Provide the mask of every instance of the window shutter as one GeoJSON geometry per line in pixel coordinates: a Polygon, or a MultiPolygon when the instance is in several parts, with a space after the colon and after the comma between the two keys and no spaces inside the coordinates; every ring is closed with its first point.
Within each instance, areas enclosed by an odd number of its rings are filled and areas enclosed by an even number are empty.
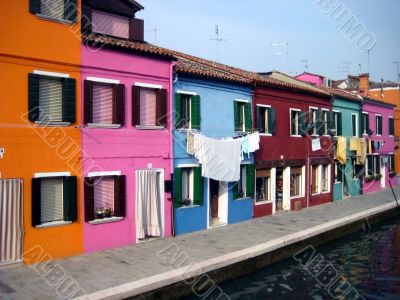
{"type": "Polygon", "coordinates": [[[342,136],[342,113],[338,112],[337,115],[337,136],[342,136]]]}
{"type": "Polygon", "coordinates": [[[328,130],[331,130],[335,128],[334,117],[335,112],[331,111],[327,112],[328,114],[328,121],[327,119],[328,123],[327,126],[328,130]]]}
{"type": "Polygon", "coordinates": [[[84,33],[91,33],[92,31],[92,10],[90,6],[86,4],[82,3],[81,25],[81,32],[84,33]]]}
{"type": "Polygon", "coordinates": [[[253,164],[249,164],[251,165],[247,165],[246,170],[246,197],[254,198],[254,183],[255,173],[255,169],[253,164]]]}
{"type": "Polygon", "coordinates": [[[235,101],[233,102],[234,106],[234,123],[235,131],[241,131],[240,125],[239,108],[239,102],[235,101]]]}
{"type": "Polygon", "coordinates": [[[136,86],[132,86],[132,124],[133,126],[140,125],[140,87],[136,86]]]}
{"type": "Polygon", "coordinates": [[[181,98],[182,98],[180,93],[176,93],[175,96],[175,111],[174,116],[175,114],[175,121],[174,119],[175,124],[175,128],[181,128],[182,126],[182,117],[181,113],[182,109],[182,102],[181,98]]]}
{"type": "Polygon", "coordinates": [[[39,178],[32,178],[32,227],[34,227],[41,224],[41,179],[39,178]]]}
{"type": "Polygon", "coordinates": [[[191,121],[192,129],[195,129],[200,130],[201,118],[200,98],[200,96],[196,95],[191,97],[191,121]]]}
{"type": "Polygon", "coordinates": [[[177,208],[181,207],[182,205],[182,169],[178,168],[175,168],[174,173],[174,182],[175,180],[174,189],[174,207],[177,208]]]}
{"type": "Polygon", "coordinates": [[[244,111],[245,109],[245,130],[248,132],[252,131],[253,127],[252,120],[252,110],[251,112],[252,107],[251,103],[246,103],[245,106],[244,111]]]}
{"type": "Polygon", "coordinates": [[[299,112],[299,131],[300,135],[305,136],[307,134],[306,125],[306,117],[307,113],[305,112],[299,112]]]}
{"type": "Polygon", "coordinates": [[[95,216],[94,205],[94,178],[92,177],[86,177],[84,180],[84,198],[85,204],[84,202],[85,210],[85,221],[88,222],[94,220],[95,216]]]}
{"type": "Polygon", "coordinates": [[[367,158],[367,162],[368,166],[367,167],[368,173],[369,175],[373,175],[374,174],[373,167],[373,157],[372,155],[368,155],[367,158]]]}
{"type": "Polygon", "coordinates": [[[375,155],[376,164],[375,175],[379,175],[380,173],[380,167],[381,169],[380,164],[381,160],[379,155],[377,155],[376,157],[375,155]]]}
{"type": "Polygon", "coordinates": [[[257,130],[261,133],[265,133],[264,129],[263,128],[263,124],[262,109],[258,106],[256,106],[256,124],[257,130]]]}
{"type": "Polygon", "coordinates": [[[125,217],[126,215],[126,177],[127,176],[124,175],[120,176],[115,176],[114,182],[115,186],[114,190],[115,194],[114,201],[114,216],[119,217],[125,217]]]}
{"type": "Polygon", "coordinates": [[[161,126],[167,127],[167,106],[168,108],[167,99],[168,99],[167,94],[167,90],[165,89],[161,89],[157,91],[156,98],[156,125],[161,126]]]}
{"type": "Polygon", "coordinates": [[[39,111],[40,113],[39,106],[39,80],[40,76],[36,74],[28,74],[28,117],[29,121],[34,122],[38,120],[39,118],[39,111]]]}
{"type": "Polygon", "coordinates": [[[269,132],[271,135],[275,135],[276,133],[276,112],[275,108],[271,107],[269,108],[268,109],[268,120],[269,132]]]}
{"type": "Polygon", "coordinates": [[[92,123],[92,111],[93,107],[92,102],[92,82],[87,80],[85,80],[84,83],[84,124],[92,123]]]}
{"type": "Polygon", "coordinates": [[[125,122],[125,85],[121,84],[117,84],[113,86],[113,124],[119,124],[123,126],[125,122]]]}
{"type": "Polygon", "coordinates": [[[77,221],[77,177],[75,176],[68,176],[63,178],[63,198],[64,220],[67,221],[73,221],[71,222],[77,221]]]}
{"type": "Polygon", "coordinates": [[[317,119],[316,124],[317,134],[319,135],[323,135],[324,131],[324,125],[322,117],[323,117],[321,109],[318,109],[317,112],[317,119]]]}
{"type": "Polygon", "coordinates": [[[239,191],[240,187],[239,184],[239,180],[238,182],[234,182],[233,185],[234,185],[232,191],[233,189],[233,199],[235,200],[240,198],[239,195],[239,191]]]}
{"type": "Polygon", "coordinates": [[[71,78],[65,78],[64,81],[64,93],[63,98],[62,121],[65,122],[75,123],[76,121],[76,80],[71,78]]]}
{"type": "Polygon", "coordinates": [[[203,203],[203,180],[201,167],[196,167],[198,168],[194,168],[194,204],[197,205],[202,205],[203,203]]]}
{"type": "Polygon", "coordinates": [[[40,14],[40,12],[41,0],[30,0],[29,3],[29,12],[33,14],[40,14]]]}
{"type": "Polygon", "coordinates": [[[144,40],[144,21],[140,19],[133,18],[130,20],[129,29],[129,36],[130,40],[134,41],[143,42],[144,40]]]}
{"type": "Polygon", "coordinates": [[[369,118],[369,114],[364,115],[366,116],[366,133],[369,134],[370,129],[369,125],[370,127],[369,123],[370,124],[369,118]]]}
{"type": "Polygon", "coordinates": [[[77,4],[77,0],[65,0],[65,4],[64,18],[72,22],[76,22],[77,16],[77,11],[78,9],[77,4]]]}

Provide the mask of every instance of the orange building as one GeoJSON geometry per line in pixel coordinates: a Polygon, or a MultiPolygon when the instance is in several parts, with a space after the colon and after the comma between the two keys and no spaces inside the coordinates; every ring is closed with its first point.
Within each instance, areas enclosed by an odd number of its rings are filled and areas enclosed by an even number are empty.
{"type": "Polygon", "coordinates": [[[0,192],[1,200],[0,221],[1,237],[0,264],[16,263],[22,261],[26,263],[79,254],[83,252],[82,223],[82,213],[79,209],[81,169],[81,130],[75,125],[80,123],[80,108],[78,98],[80,91],[80,75],[81,49],[80,0],[31,0],[29,1],[0,1],[0,8],[3,12],[0,31],[3,41],[0,45],[0,83],[2,91],[0,105],[0,192]]]}

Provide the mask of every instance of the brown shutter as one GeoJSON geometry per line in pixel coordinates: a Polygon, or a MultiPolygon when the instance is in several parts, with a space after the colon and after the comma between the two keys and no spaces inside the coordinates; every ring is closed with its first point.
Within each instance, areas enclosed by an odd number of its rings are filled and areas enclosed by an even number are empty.
{"type": "Polygon", "coordinates": [[[87,80],[85,80],[84,83],[84,124],[92,123],[92,82],[87,80]]]}
{"type": "Polygon", "coordinates": [[[85,208],[85,221],[88,222],[94,220],[95,216],[94,207],[94,179],[91,177],[86,177],[84,181],[84,198],[85,204],[84,202],[85,208]]]}
{"type": "Polygon", "coordinates": [[[140,125],[140,87],[134,86],[132,86],[132,124],[133,126],[140,125]]]}
{"type": "Polygon", "coordinates": [[[144,40],[144,20],[134,18],[130,20],[130,25],[129,32],[130,30],[129,36],[130,40],[134,41],[143,42],[144,40]]]}
{"type": "Polygon", "coordinates": [[[167,123],[167,91],[166,89],[162,89],[157,91],[156,102],[156,125],[166,127],[167,123]]]}
{"type": "Polygon", "coordinates": [[[124,175],[120,176],[115,176],[114,179],[114,216],[119,217],[125,217],[126,215],[126,203],[125,205],[126,199],[126,177],[127,176],[124,175]]]}
{"type": "Polygon", "coordinates": [[[113,124],[119,124],[122,126],[124,125],[125,117],[125,87],[123,84],[113,85],[113,124]]]}

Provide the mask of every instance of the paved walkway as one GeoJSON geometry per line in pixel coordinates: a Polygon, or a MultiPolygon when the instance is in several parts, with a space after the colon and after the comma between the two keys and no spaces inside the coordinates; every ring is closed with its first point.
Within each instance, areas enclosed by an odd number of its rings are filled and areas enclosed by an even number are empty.
{"type": "MultiPolygon", "coordinates": [[[[216,267],[220,267],[222,262],[229,263],[227,258],[239,260],[239,255],[256,255],[258,251],[266,251],[267,247],[272,250],[280,247],[279,243],[287,243],[287,238],[291,237],[291,241],[298,240],[305,234],[311,234],[325,230],[327,225],[337,226],[338,220],[342,222],[370,213],[387,210],[396,205],[391,191],[386,190],[381,192],[362,196],[288,213],[251,220],[237,224],[161,240],[156,240],[149,242],[92,254],[87,254],[66,259],[53,261],[46,265],[21,266],[7,269],[0,269],[0,299],[14,299],[18,300],[31,299],[43,300],[50,299],[61,299],[65,296],[72,295],[73,287],[63,290],[72,280],[80,286],[80,292],[72,296],[90,295],[81,299],[97,299],[109,295],[122,295],[121,291],[126,291],[136,289],[136,292],[145,291],[151,287],[156,288],[173,282],[170,266],[165,265],[157,255],[158,252],[172,245],[177,245],[181,251],[187,254],[189,258],[186,263],[195,263],[200,266],[202,271],[209,271],[216,267]],[[61,284],[60,279],[67,279],[61,284]]],[[[396,188],[396,193],[400,194],[400,190],[396,188]]]]}

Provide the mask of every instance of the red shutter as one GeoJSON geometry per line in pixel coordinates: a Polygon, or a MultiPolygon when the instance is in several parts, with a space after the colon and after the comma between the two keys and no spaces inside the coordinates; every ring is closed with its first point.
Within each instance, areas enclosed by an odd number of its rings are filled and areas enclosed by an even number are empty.
{"type": "Polygon", "coordinates": [[[140,125],[140,87],[134,86],[132,86],[132,124],[133,126],[140,125]]]}
{"type": "Polygon", "coordinates": [[[129,39],[134,41],[143,42],[144,40],[144,20],[134,18],[130,20],[129,31],[129,39]]]}
{"type": "Polygon", "coordinates": [[[125,175],[121,175],[123,176],[115,176],[114,179],[114,193],[115,191],[114,200],[114,216],[119,217],[125,217],[126,215],[126,203],[125,205],[126,199],[126,179],[125,175]]]}
{"type": "Polygon", "coordinates": [[[117,84],[119,85],[114,85],[113,90],[113,124],[119,124],[122,126],[124,125],[125,117],[125,86],[121,84],[117,84]]]}
{"type": "Polygon", "coordinates": [[[87,80],[85,80],[84,83],[84,124],[92,123],[92,82],[87,80]]]}
{"type": "Polygon", "coordinates": [[[88,222],[94,220],[95,216],[94,211],[94,182],[93,178],[87,177],[86,177],[84,181],[84,186],[85,214],[85,221],[88,222]]]}
{"type": "Polygon", "coordinates": [[[156,125],[166,127],[167,123],[167,96],[167,91],[166,89],[162,89],[157,91],[156,106],[156,125]]]}

